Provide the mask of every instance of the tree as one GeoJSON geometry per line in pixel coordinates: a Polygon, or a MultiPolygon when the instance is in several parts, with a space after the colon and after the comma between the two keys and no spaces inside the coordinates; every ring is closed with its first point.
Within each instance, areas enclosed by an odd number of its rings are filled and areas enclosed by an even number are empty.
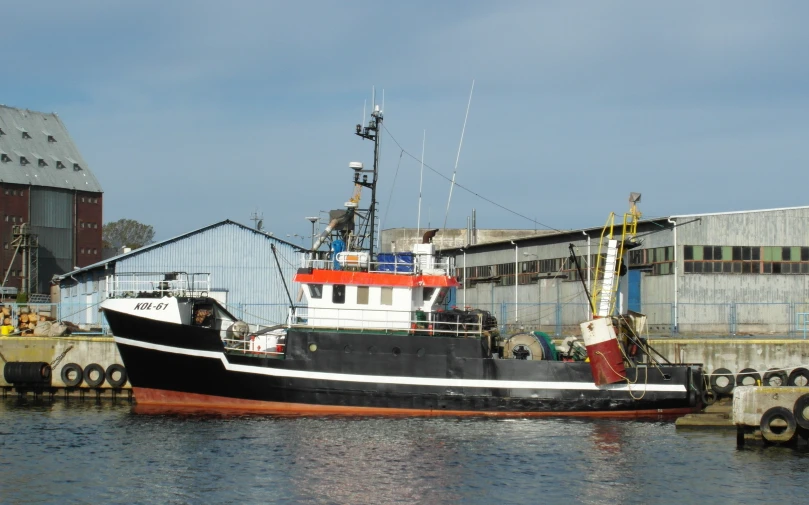
{"type": "Polygon", "coordinates": [[[152,243],[155,233],[152,225],[146,225],[134,220],[128,219],[121,219],[117,221],[108,223],[103,226],[103,241],[105,247],[112,247],[117,249],[126,246],[135,249],[152,243]]]}

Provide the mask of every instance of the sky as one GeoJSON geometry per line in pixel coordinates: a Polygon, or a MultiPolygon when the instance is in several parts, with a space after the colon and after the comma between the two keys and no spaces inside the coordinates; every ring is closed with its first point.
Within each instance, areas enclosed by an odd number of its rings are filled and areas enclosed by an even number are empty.
{"type": "Polygon", "coordinates": [[[254,212],[263,215],[264,229],[294,243],[309,244],[312,229],[308,218],[343,206],[353,193],[351,160],[371,165],[373,144],[353,134],[375,89],[378,103],[384,94],[384,124],[378,193],[381,228],[414,227],[418,224],[422,142],[425,138],[420,227],[464,227],[474,208],[479,228],[566,229],[600,226],[610,212],[626,212],[630,191],[643,193],[640,209],[646,217],[809,205],[804,171],[809,163],[809,30],[809,3],[798,1],[571,2],[567,1],[334,1],[190,0],[121,2],[98,0],[3,2],[3,76],[0,80],[0,104],[59,114],[104,191],[104,222],[128,217],[154,226],[158,241],[228,218],[248,225],[254,212]],[[459,145],[473,80],[474,88],[460,154],[459,145]],[[458,184],[449,199],[453,171],[458,184]]]}

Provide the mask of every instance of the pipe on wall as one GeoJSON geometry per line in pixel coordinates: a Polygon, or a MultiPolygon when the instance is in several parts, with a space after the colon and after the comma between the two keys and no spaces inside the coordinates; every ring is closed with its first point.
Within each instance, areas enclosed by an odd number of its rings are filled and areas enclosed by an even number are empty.
{"type": "Polygon", "coordinates": [[[674,257],[673,255],[674,271],[673,273],[674,277],[674,308],[673,323],[674,331],[678,332],[678,261],[677,224],[670,216],[667,220],[673,226],[673,243],[674,257]]]}

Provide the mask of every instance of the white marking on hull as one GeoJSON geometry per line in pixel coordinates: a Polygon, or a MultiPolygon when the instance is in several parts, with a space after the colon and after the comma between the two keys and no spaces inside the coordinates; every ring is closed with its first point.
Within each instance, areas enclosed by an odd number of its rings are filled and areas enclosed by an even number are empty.
{"type": "Polygon", "coordinates": [[[103,301],[101,305],[101,309],[111,310],[132,316],[152,320],[177,324],[181,324],[181,320],[179,308],[176,298],[172,297],[164,297],[160,298],[110,298],[103,301]]]}
{"type": "Polygon", "coordinates": [[[657,392],[679,392],[683,393],[687,390],[684,385],[646,384],[614,384],[597,386],[593,383],[542,381],[452,379],[394,376],[362,375],[278,369],[230,363],[223,352],[186,349],[151,343],[115,336],[114,340],[118,344],[128,345],[168,353],[215,359],[219,359],[228,371],[270,376],[318,380],[423,386],[479,388],[559,390],[657,392]]]}

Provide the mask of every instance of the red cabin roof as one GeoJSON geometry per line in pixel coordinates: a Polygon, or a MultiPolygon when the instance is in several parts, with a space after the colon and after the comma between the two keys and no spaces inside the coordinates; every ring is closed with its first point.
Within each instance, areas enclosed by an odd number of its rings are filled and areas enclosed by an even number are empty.
{"type": "Polygon", "coordinates": [[[294,278],[296,282],[308,284],[336,284],[370,286],[409,287],[423,286],[428,287],[455,287],[459,285],[455,278],[443,275],[407,275],[379,272],[372,272],[314,269],[309,273],[297,272],[294,278]]]}

